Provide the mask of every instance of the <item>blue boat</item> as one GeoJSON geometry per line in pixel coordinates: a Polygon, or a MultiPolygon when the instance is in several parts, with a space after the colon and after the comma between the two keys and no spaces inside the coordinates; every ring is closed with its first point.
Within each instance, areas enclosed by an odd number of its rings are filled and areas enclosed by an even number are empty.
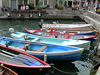
{"type": "Polygon", "coordinates": [[[9,48],[17,49],[18,50],[29,54],[37,57],[41,59],[44,59],[45,55],[46,56],[48,60],[68,60],[72,61],[73,60],[79,60],[81,57],[83,53],[84,49],[85,48],[80,48],[67,46],[55,45],[49,44],[39,43],[35,43],[25,42],[21,40],[16,40],[11,38],[3,37],[1,38],[0,39],[0,45],[5,46],[9,48]]]}
{"type": "Polygon", "coordinates": [[[59,39],[46,37],[34,35],[26,33],[20,32],[14,32],[16,33],[12,33],[11,36],[12,37],[16,39],[18,39],[26,41],[33,42],[44,43],[57,45],[68,46],[78,47],[83,48],[86,50],[90,50],[90,43],[92,42],[84,40],[79,40],[65,39],[59,39]]]}

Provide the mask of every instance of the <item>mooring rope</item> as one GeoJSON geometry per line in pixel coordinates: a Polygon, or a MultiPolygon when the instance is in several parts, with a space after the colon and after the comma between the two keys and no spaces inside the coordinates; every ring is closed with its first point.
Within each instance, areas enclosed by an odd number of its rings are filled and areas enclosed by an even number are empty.
{"type": "Polygon", "coordinates": [[[54,69],[60,72],[68,74],[78,74],[78,72],[74,73],[66,72],[59,69],[53,66],[54,69]]]}

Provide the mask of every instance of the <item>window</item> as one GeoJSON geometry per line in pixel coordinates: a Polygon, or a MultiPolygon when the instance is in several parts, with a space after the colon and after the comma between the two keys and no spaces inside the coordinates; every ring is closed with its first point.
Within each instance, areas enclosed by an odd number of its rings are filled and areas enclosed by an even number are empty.
{"type": "Polygon", "coordinates": [[[24,0],[24,5],[27,5],[28,4],[28,0],[24,0]]]}
{"type": "Polygon", "coordinates": [[[47,0],[44,0],[44,5],[47,5],[47,0]]]}

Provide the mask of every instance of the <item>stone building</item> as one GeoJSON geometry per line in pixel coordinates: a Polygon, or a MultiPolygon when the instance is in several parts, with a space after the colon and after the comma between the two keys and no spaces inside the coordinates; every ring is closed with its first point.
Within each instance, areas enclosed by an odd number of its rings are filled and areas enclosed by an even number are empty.
{"type": "MultiPolygon", "coordinates": [[[[52,4],[55,8],[56,2],[58,5],[61,5],[60,1],[62,1],[62,5],[64,6],[66,1],[66,5],[67,7],[73,7],[74,5],[73,2],[76,1],[79,3],[79,5],[83,7],[86,1],[88,0],[0,0],[0,8],[4,7],[5,6],[5,7],[9,7],[11,10],[20,10],[20,7],[21,5],[29,5],[31,3],[31,4],[34,4],[34,7],[37,8],[38,7],[38,1],[41,1],[42,2],[42,6],[46,6],[52,4]]],[[[98,4],[98,7],[100,7],[100,0],[92,0],[93,2],[96,2],[97,1],[98,4]]],[[[91,0],[90,0],[91,1],[91,0]]]]}

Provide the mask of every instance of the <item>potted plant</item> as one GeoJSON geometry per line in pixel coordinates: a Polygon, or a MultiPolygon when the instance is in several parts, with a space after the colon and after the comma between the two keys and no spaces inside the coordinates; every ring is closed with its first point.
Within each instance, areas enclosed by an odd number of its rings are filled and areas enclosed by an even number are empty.
{"type": "Polygon", "coordinates": [[[41,10],[45,7],[43,6],[42,5],[42,1],[39,0],[38,3],[38,4],[37,10],[41,10]]]}
{"type": "Polygon", "coordinates": [[[56,2],[55,8],[58,8],[58,4],[56,2]]]}
{"type": "Polygon", "coordinates": [[[34,9],[34,3],[30,3],[29,5],[30,9],[34,9]]]}
{"type": "Polygon", "coordinates": [[[100,14],[100,8],[96,10],[96,13],[100,14]]]}
{"type": "Polygon", "coordinates": [[[73,8],[72,6],[72,10],[77,10],[78,8],[74,6],[73,8]]]}
{"type": "Polygon", "coordinates": [[[76,5],[77,3],[78,2],[74,1],[73,4],[76,5]]]}
{"type": "Polygon", "coordinates": [[[59,10],[63,10],[64,8],[65,7],[61,5],[59,6],[58,7],[59,10]]]}
{"type": "Polygon", "coordinates": [[[43,2],[39,0],[38,3],[39,7],[41,7],[42,3],[43,2]]]}
{"type": "Polygon", "coordinates": [[[41,10],[46,7],[42,6],[41,7],[37,7],[37,10],[41,10]]]}

